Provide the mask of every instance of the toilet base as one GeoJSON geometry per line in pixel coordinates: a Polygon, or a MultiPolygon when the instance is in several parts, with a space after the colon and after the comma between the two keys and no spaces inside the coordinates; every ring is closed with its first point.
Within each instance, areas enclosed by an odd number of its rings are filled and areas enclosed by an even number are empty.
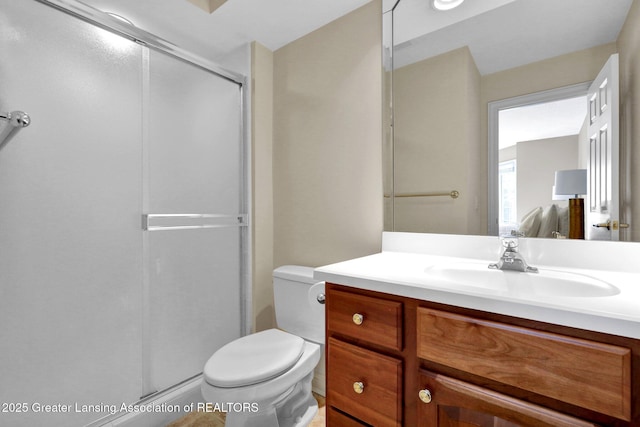
{"type": "Polygon", "coordinates": [[[258,402],[258,411],[252,412],[228,412],[226,415],[225,427],[305,427],[309,425],[318,412],[318,404],[311,392],[311,385],[313,377],[313,371],[301,381],[273,402],[258,402]]]}
{"type": "Polygon", "coordinates": [[[223,405],[227,402],[235,403],[226,414],[226,427],[307,427],[318,412],[318,405],[312,394],[312,382],[314,375],[314,370],[320,359],[320,345],[306,340],[304,349],[300,358],[292,368],[278,376],[269,380],[255,384],[231,388],[217,387],[208,383],[205,375],[202,382],[201,389],[204,401],[213,404],[223,405]],[[234,411],[236,405],[240,410],[234,411]]]}

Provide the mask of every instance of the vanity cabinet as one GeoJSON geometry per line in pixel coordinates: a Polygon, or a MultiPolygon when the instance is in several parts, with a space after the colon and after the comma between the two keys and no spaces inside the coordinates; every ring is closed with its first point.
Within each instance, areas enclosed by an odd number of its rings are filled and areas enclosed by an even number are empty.
{"type": "Polygon", "coordinates": [[[497,427],[586,427],[590,426],[640,427],[640,340],[616,336],[435,303],[328,283],[326,287],[327,363],[327,425],[333,427],[367,425],[371,426],[450,427],[458,426],[497,427]]]}

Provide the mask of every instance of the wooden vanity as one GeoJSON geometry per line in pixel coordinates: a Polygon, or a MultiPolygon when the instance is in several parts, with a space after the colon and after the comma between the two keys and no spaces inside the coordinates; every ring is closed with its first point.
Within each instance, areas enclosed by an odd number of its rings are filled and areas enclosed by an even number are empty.
{"type": "Polygon", "coordinates": [[[587,426],[640,427],[640,340],[636,339],[433,302],[353,287],[350,283],[326,283],[327,425],[331,427],[352,426],[403,426],[412,427],[461,426],[502,427],[587,426]]]}

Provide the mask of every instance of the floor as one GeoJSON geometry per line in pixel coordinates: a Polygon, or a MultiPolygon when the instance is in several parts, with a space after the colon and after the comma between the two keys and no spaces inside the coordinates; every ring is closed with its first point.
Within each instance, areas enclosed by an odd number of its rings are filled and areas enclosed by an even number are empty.
{"type": "MultiPolygon", "coordinates": [[[[225,419],[224,413],[218,412],[193,412],[168,425],[167,427],[224,427],[225,419]]],[[[318,402],[319,406],[319,411],[309,427],[325,427],[325,398],[314,393],[314,396],[318,402]]]]}

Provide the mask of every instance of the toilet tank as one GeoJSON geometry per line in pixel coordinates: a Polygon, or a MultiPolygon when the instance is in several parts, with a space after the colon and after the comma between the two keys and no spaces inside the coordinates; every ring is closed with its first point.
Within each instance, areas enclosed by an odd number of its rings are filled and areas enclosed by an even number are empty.
{"type": "Polygon", "coordinates": [[[286,265],[273,270],[274,300],[277,326],[281,329],[308,340],[321,344],[325,343],[325,315],[324,304],[320,304],[317,300],[318,294],[324,294],[324,282],[313,279],[313,268],[301,266],[286,265]]]}

